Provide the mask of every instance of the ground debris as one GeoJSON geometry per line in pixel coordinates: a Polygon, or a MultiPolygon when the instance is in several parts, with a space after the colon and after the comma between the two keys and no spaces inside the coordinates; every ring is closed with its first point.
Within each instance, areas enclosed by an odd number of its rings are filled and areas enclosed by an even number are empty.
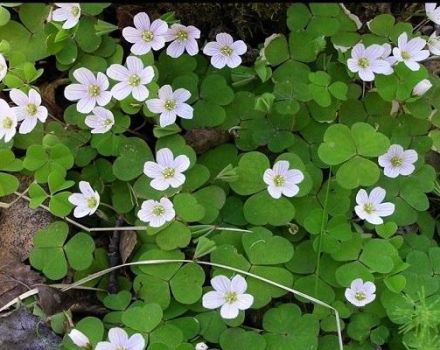
{"type": "Polygon", "coordinates": [[[61,338],[54,333],[39,317],[32,315],[30,311],[24,308],[21,308],[1,318],[0,319],[0,349],[9,350],[54,350],[60,348],[61,338]]]}

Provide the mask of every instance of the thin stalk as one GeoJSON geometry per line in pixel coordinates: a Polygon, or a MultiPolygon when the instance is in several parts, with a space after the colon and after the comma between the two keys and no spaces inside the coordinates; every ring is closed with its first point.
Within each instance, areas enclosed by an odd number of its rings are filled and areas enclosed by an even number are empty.
{"type": "Polygon", "coordinates": [[[327,186],[326,191],[323,208],[323,212],[322,216],[320,232],[318,240],[318,244],[317,261],[315,273],[315,281],[314,294],[317,295],[318,289],[318,281],[320,270],[320,265],[322,246],[322,237],[324,233],[327,222],[326,217],[327,219],[327,205],[329,193],[331,176],[331,166],[329,169],[329,176],[327,182],[327,186]]]}

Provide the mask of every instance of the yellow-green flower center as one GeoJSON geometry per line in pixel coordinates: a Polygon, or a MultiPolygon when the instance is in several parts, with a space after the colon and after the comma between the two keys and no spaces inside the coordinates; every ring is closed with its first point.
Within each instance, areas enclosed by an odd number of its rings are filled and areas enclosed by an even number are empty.
{"type": "Polygon", "coordinates": [[[148,30],[144,30],[141,35],[142,39],[146,42],[151,42],[154,38],[154,33],[152,31],[148,30]]]}
{"type": "Polygon", "coordinates": [[[402,165],[402,159],[397,156],[393,156],[390,161],[390,162],[393,167],[397,167],[402,165]]]}
{"type": "Polygon", "coordinates": [[[128,84],[133,87],[135,87],[139,85],[141,80],[141,78],[136,74],[134,74],[130,76],[128,80],[128,84]]]}
{"type": "Polygon", "coordinates": [[[180,41],[186,41],[188,38],[188,33],[186,31],[182,30],[181,30],[176,33],[176,39],[180,41]]]}
{"type": "Polygon", "coordinates": [[[224,299],[226,303],[231,304],[235,303],[238,299],[237,294],[236,292],[229,291],[224,294],[224,299]]]}
{"type": "Polygon", "coordinates": [[[91,84],[93,85],[90,85],[88,89],[88,93],[90,97],[95,97],[99,95],[100,93],[100,87],[97,85],[91,84]]]}
{"type": "Polygon", "coordinates": [[[129,350],[127,348],[122,346],[118,346],[115,350],[129,350]]]}
{"type": "Polygon", "coordinates": [[[167,179],[173,177],[175,174],[175,169],[173,168],[168,167],[166,168],[162,171],[162,174],[166,180],[167,179]]]}
{"type": "Polygon", "coordinates": [[[71,9],[71,14],[75,17],[77,17],[78,16],[80,12],[80,8],[77,6],[72,6],[71,9]]]}
{"type": "Polygon", "coordinates": [[[363,57],[359,59],[358,62],[359,67],[363,68],[367,68],[369,65],[369,60],[367,58],[363,57]]]}
{"type": "Polygon", "coordinates": [[[6,66],[0,63],[0,71],[3,71],[5,67],[6,66]]]}
{"type": "Polygon", "coordinates": [[[366,299],[366,296],[364,292],[360,291],[359,291],[355,293],[355,299],[359,300],[357,301],[362,301],[366,299]]]}
{"type": "Polygon", "coordinates": [[[224,45],[226,46],[223,46],[220,50],[221,53],[226,56],[230,56],[233,52],[233,50],[230,46],[224,45]]]}
{"type": "Polygon", "coordinates": [[[110,119],[105,119],[104,122],[104,126],[109,126],[113,124],[113,121],[110,119]]]}
{"type": "Polygon", "coordinates": [[[13,119],[10,117],[5,117],[3,120],[3,128],[6,129],[11,129],[13,125],[13,119]]]}
{"type": "Polygon", "coordinates": [[[165,210],[163,206],[161,205],[157,205],[153,207],[152,213],[156,216],[160,216],[164,214],[165,210]]]}
{"type": "Polygon", "coordinates": [[[273,181],[275,185],[275,186],[280,187],[284,185],[285,183],[285,177],[281,175],[276,175],[273,179],[273,181]]]}
{"type": "Polygon", "coordinates": [[[406,60],[410,59],[411,58],[411,54],[407,51],[402,51],[401,53],[401,57],[406,60]]]}
{"type": "Polygon", "coordinates": [[[364,205],[364,211],[369,214],[372,214],[373,213],[375,209],[373,204],[371,203],[367,203],[365,204],[364,205]]]}
{"type": "Polygon", "coordinates": [[[90,197],[88,198],[87,199],[87,204],[88,208],[92,209],[96,207],[98,203],[96,198],[94,197],[90,197]]]}
{"type": "Polygon", "coordinates": [[[27,105],[26,109],[27,113],[31,116],[35,116],[37,112],[37,110],[38,110],[36,105],[31,103],[27,105]]]}
{"type": "Polygon", "coordinates": [[[175,100],[167,100],[165,103],[165,109],[169,111],[171,111],[175,109],[176,108],[176,104],[175,100]]]}

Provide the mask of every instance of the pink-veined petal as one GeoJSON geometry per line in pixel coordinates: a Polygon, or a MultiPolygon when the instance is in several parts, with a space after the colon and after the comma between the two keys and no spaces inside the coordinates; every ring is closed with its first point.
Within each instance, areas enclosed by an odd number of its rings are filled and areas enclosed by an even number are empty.
{"type": "Polygon", "coordinates": [[[112,79],[118,81],[123,81],[127,80],[129,75],[128,70],[127,68],[121,65],[117,64],[113,64],[107,69],[106,74],[112,79]]]}
{"type": "Polygon", "coordinates": [[[242,294],[246,291],[247,287],[247,283],[245,279],[245,278],[240,275],[237,275],[232,278],[230,285],[231,290],[237,293],[238,294],[242,294]]]}
{"type": "Polygon", "coordinates": [[[150,19],[146,12],[140,12],[135,15],[133,19],[133,24],[134,22],[135,27],[141,30],[148,30],[150,27],[150,19]]]}

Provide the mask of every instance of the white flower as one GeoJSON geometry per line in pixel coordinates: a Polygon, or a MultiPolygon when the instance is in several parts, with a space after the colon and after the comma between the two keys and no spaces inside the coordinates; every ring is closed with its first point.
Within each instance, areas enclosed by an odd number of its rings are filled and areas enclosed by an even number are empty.
{"type": "Polygon", "coordinates": [[[158,92],[158,98],[146,101],[147,106],[151,112],[160,114],[160,126],[165,127],[172,124],[176,121],[176,117],[178,116],[185,119],[193,119],[193,108],[189,104],[185,103],[191,96],[190,92],[182,87],[173,92],[171,85],[163,85],[158,92]]]}
{"type": "Polygon", "coordinates": [[[421,96],[425,94],[432,86],[432,84],[428,79],[424,79],[422,80],[414,86],[412,93],[412,95],[417,96],[421,96]]]}
{"type": "Polygon", "coordinates": [[[158,151],[156,155],[156,161],[158,162],[147,161],[144,166],[144,174],[153,179],[149,184],[155,189],[161,191],[165,190],[170,187],[177,188],[185,183],[185,175],[181,174],[188,169],[190,165],[190,159],[185,155],[180,155],[174,158],[172,151],[166,147],[158,151]]]}
{"type": "Polygon", "coordinates": [[[78,100],[77,109],[80,113],[90,113],[96,105],[105,106],[110,102],[112,96],[110,92],[106,91],[109,86],[109,82],[105,74],[98,72],[96,78],[94,75],[89,69],[83,67],[76,69],[72,74],[79,83],[80,84],[71,84],[65,88],[65,97],[72,102],[78,100]]]}
{"type": "Polygon", "coordinates": [[[430,52],[434,55],[440,55],[440,36],[437,35],[435,31],[430,35],[430,36],[427,42],[428,48],[430,52]]]}
{"type": "Polygon", "coordinates": [[[300,183],[305,179],[303,173],[299,170],[295,169],[289,170],[290,165],[288,161],[279,161],[274,164],[273,169],[268,169],[264,172],[263,177],[264,182],[268,185],[267,189],[269,193],[272,197],[277,199],[284,195],[287,197],[294,197],[299,191],[299,187],[296,185],[300,183]]]}
{"type": "Polygon", "coordinates": [[[379,57],[382,59],[386,61],[390,64],[390,68],[389,73],[387,71],[386,75],[390,74],[393,72],[393,68],[392,67],[396,62],[397,61],[395,57],[391,55],[392,51],[392,48],[390,44],[388,43],[383,43],[382,46],[384,50],[383,54],[379,57]]]}
{"type": "Polygon", "coordinates": [[[44,123],[46,121],[48,114],[47,108],[41,105],[41,97],[39,93],[34,89],[30,89],[28,95],[27,95],[18,89],[12,89],[10,92],[10,97],[13,102],[18,106],[16,107],[12,107],[15,112],[18,121],[22,121],[19,130],[20,134],[26,134],[30,132],[34,129],[37,124],[38,119],[39,120],[44,123]]]}
{"type": "Polygon", "coordinates": [[[182,55],[186,51],[190,56],[194,56],[199,52],[199,48],[196,39],[200,39],[200,30],[192,25],[188,26],[181,25],[176,23],[171,26],[168,30],[165,36],[165,41],[173,41],[167,48],[166,52],[170,57],[176,58],[182,55]]]}
{"type": "Polygon", "coordinates": [[[200,342],[195,345],[195,350],[207,350],[209,349],[207,345],[204,342],[200,342]]]}
{"type": "Polygon", "coordinates": [[[17,122],[17,118],[15,112],[8,104],[4,99],[0,99],[0,141],[3,137],[5,142],[9,142],[13,138],[16,133],[17,122]]]}
{"type": "Polygon", "coordinates": [[[234,42],[232,36],[226,33],[220,33],[216,35],[216,41],[210,42],[206,44],[203,50],[203,53],[211,57],[211,64],[216,68],[220,69],[226,66],[232,68],[236,68],[241,64],[242,60],[240,56],[244,54],[247,50],[246,44],[242,40],[238,40],[234,42]]]}
{"type": "Polygon", "coordinates": [[[74,344],[79,347],[87,349],[90,347],[90,342],[87,336],[80,331],[75,329],[72,329],[68,335],[74,344]]]}
{"type": "Polygon", "coordinates": [[[8,68],[7,63],[3,55],[1,53],[0,56],[0,81],[2,81],[5,76],[6,76],[8,68]]]}
{"type": "Polygon", "coordinates": [[[160,19],[157,19],[150,23],[150,18],[144,11],[134,16],[134,27],[127,27],[123,29],[122,34],[125,40],[135,45],[131,45],[131,52],[136,55],[142,55],[147,53],[151,50],[157,51],[165,46],[165,35],[168,29],[168,24],[164,21],[160,19]]]}
{"type": "Polygon", "coordinates": [[[418,160],[418,155],[416,151],[411,149],[407,150],[404,150],[403,147],[397,144],[392,144],[386,153],[378,157],[378,162],[380,166],[384,168],[384,175],[391,178],[395,178],[400,175],[406,176],[412,174],[415,169],[414,163],[418,160]]]}
{"type": "Polygon", "coordinates": [[[363,44],[359,43],[353,47],[351,54],[351,58],[347,60],[347,66],[351,72],[358,73],[361,80],[366,81],[373,81],[375,77],[375,73],[384,74],[390,74],[390,63],[380,57],[384,54],[385,48],[380,45],[374,44],[366,48],[363,44]]]}
{"type": "Polygon", "coordinates": [[[376,288],[375,284],[368,281],[364,283],[362,279],[358,278],[353,280],[350,287],[345,290],[345,296],[348,301],[355,306],[362,307],[374,301],[376,296],[375,294],[376,288]]]}
{"type": "Polygon", "coordinates": [[[392,215],[395,209],[395,205],[389,202],[383,203],[381,202],[385,199],[386,192],[383,188],[379,187],[375,187],[371,192],[369,196],[363,188],[359,190],[356,196],[356,201],[358,205],[355,206],[355,211],[359,218],[368,222],[372,224],[378,225],[383,223],[382,217],[388,216],[392,215]]]}
{"type": "Polygon", "coordinates": [[[432,21],[437,24],[440,24],[440,7],[437,7],[437,3],[425,3],[425,9],[427,17],[432,21]]]}
{"type": "Polygon", "coordinates": [[[81,8],[79,3],[56,3],[54,4],[60,8],[54,10],[51,17],[53,21],[60,22],[65,22],[62,26],[63,29],[69,29],[74,27],[78,22],[81,15],[81,8]]]}
{"type": "Polygon", "coordinates": [[[136,333],[129,337],[124,329],[117,327],[109,329],[108,336],[109,341],[99,342],[94,350],[144,350],[145,346],[145,339],[140,333],[136,333]]]}
{"type": "Polygon", "coordinates": [[[355,23],[358,30],[362,27],[362,23],[357,15],[353,14],[352,12],[347,9],[343,3],[339,3],[339,4],[343,10],[346,15],[355,23]]]}
{"type": "Polygon", "coordinates": [[[172,221],[175,217],[175,211],[172,203],[169,199],[165,198],[161,198],[160,201],[151,200],[147,200],[143,202],[141,208],[137,214],[138,218],[144,222],[148,222],[151,227],[160,227],[167,222],[172,221]]]}
{"type": "Polygon", "coordinates": [[[144,67],[142,60],[134,56],[129,56],[126,60],[126,67],[118,64],[112,64],[107,70],[107,74],[110,78],[120,82],[113,86],[111,90],[113,97],[119,100],[125,99],[128,95],[132,94],[137,101],[144,101],[149,97],[149,92],[145,85],[151,82],[154,77],[154,69],[150,66],[144,67]]]}
{"type": "Polygon", "coordinates": [[[79,188],[82,193],[75,193],[70,195],[68,199],[69,202],[76,206],[74,213],[75,218],[81,218],[87,215],[93,215],[97,209],[99,205],[100,201],[100,197],[98,192],[93,190],[89,183],[85,181],[79,181],[79,188]]]}
{"type": "Polygon", "coordinates": [[[237,317],[239,313],[239,310],[245,310],[251,307],[254,300],[253,296],[249,294],[244,294],[247,288],[247,282],[241,275],[237,275],[231,280],[225,276],[221,275],[211,278],[211,284],[214,290],[203,295],[202,301],[203,307],[210,309],[216,309],[220,307],[220,314],[223,319],[233,319],[237,317]]]}
{"type": "Polygon", "coordinates": [[[89,127],[92,128],[91,133],[94,134],[100,134],[108,132],[111,129],[115,122],[114,117],[112,112],[102,107],[94,107],[92,115],[88,115],[85,120],[85,124],[89,127]]]}
{"type": "Polygon", "coordinates": [[[422,49],[426,46],[426,40],[418,37],[412,39],[408,41],[408,36],[406,32],[404,32],[398,36],[398,47],[393,48],[393,54],[398,62],[404,62],[409,69],[413,71],[417,71],[420,67],[418,62],[423,60],[429,57],[429,50],[422,49]]]}

